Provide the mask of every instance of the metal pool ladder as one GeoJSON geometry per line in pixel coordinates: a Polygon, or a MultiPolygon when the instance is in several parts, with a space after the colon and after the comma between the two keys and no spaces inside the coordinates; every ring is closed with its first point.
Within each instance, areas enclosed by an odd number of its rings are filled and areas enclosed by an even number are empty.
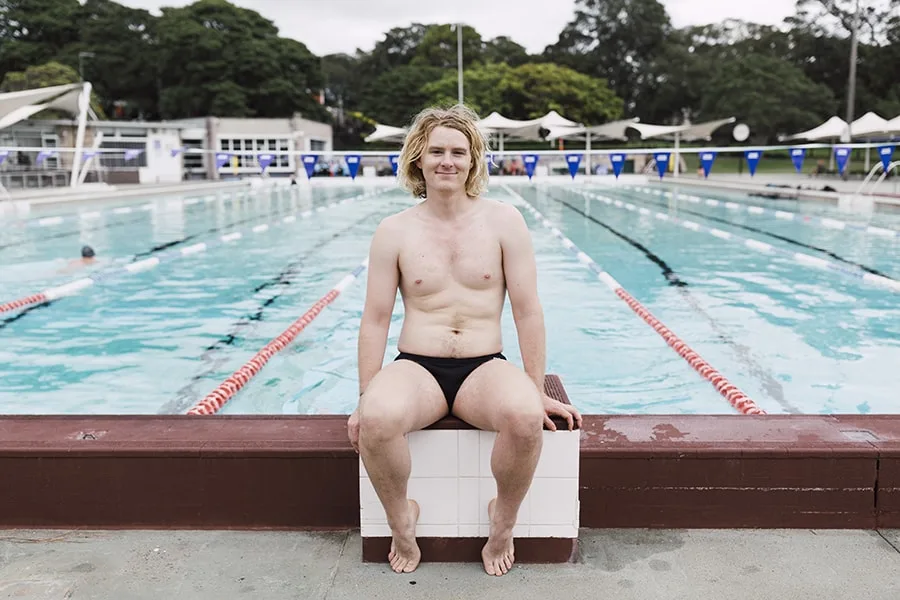
{"type": "Polygon", "coordinates": [[[887,176],[890,172],[900,165],[900,161],[894,161],[890,163],[887,168],[883,168],[883,164],[879,161],[871,168],[865,179],[854,194],[854,198],[857,198],[862,195],[866,187],[869,186],[871,180],[880,167],[884,170],[881,175],[875,183],[871,185],[874,190],[887,176]]]}

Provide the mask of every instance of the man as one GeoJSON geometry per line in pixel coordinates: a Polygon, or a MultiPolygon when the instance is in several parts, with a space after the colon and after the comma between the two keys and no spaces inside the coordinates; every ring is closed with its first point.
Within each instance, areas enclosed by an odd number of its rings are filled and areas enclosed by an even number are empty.
{"type": "Polygon", "coordinates": [[[70,260],[65,268],[62,269],[58,272],[62,274],[72,272],[94,264],[97,262],[97,261],[94,249],[88,245],[84,245],[81,250],[81,258],[70,260]]]}
{"type": "Polygon", "coordinates": [[[412,572],[422,558],[414,536],[419,507],[406,493],[412,463],[405,434],[426,427],[450,413],[478,428],[498,432],[490,461],[497,485],[497,497],[489,502],[490,536],[481,553],[486,573],[499,576],[508,572],[514,561],[513,529],[521,503],[530,486],[542,446],[542,424],[555,429],[549,415],[565,416],[570,429],[582,419],[577,410],[543,395],[545,368],[545,333],[542,309],[537,293],[535,261],[528,228],[521,214],[513,206],[479,197],[487,185],[486,140],[476,125],[477,115],[463,105],[447,109],[425,109],[415,118],[398,160],[399,183],[423,202],[381,221],[371,241],[366,299],[359,332],[358,351],[360,402],[348,421],[348,435],[363,462],[387,516],[393,537],[389,560],[395,572],[412,572]],[[506,361],[502,354],[501,317],[507,292],[510,299],[525,371],[506,361]],[[382,368],[390,322],[398,287],[406,310],[395,360],[382,368]]]}
{"type": "Polygon", "coordinates": [[[86,265],[95,263],[95,250],[90,246],[86,245],[81,248],[82,263],[86,265]]]}

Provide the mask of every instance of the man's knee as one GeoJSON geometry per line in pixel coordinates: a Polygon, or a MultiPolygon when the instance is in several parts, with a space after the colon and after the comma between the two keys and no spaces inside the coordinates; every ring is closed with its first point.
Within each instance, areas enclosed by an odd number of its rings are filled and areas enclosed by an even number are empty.
{"type": "Polygon", "coordinates": [[[376,391],[371,392],[367,391],[360,399],[360,444],[376,444],[404,434],[406,421],[401,402],[393,402],[382,396],[376,391]]]}
{"type": "Polygon", "coordinates": [[[519,438],[528,439],[539,438],[543,427],[544,412],[541,398],[539,394],[529,386],[522,386],[517,391],[511,390],[511,396],[509,401],[503,403],[499,429],[519,438]]]}

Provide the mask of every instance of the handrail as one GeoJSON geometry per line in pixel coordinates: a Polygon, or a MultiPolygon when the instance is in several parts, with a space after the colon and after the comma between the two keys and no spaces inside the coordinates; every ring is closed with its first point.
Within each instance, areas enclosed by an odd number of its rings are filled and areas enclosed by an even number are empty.
{"type": "Polygon", "coordinates": [[[874,188],[881,184],[890,172],[895,168],[900,166],[900,161],[896,161],[889,163],[888,167],[885,169],[882,162],[878,161],[871,169],[862,183],[854,194],[854,199],[858,198],[869,183],[879,168],[883,168],[883,172],[879,178],[872,187],[874,188]]]}

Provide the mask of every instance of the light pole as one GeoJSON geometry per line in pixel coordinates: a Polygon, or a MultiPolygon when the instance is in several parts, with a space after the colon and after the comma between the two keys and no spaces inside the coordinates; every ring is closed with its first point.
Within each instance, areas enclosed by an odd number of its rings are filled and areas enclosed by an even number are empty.
{"type": "Polygon", "coordinates": [[[856,0],[853,24],[851,36],[851,48],[849,72],[847,107],[847,120],[846,143],[852,142],[852,122],[854,118],[854,111],[856,80],[859,26],[860,16],[860,1],[856,0]]]}
{"type": "Polygon", "coordinates": [[[86,51],[83,51],[78,53],[79,67],[79,77],[82,82],[84,81],[84,77],[83,72],[84,72],[83,65],[83,58],[91,58],[95,57],[95,53],[86,51]]]}
{"type": "Polygon", "coordinates": [[[458,102],[462,105],[464,96],[463,89],[463,71],[462,28],[463,27],[462,23],[456,23],[457,35],[457,59],[458,81],[458,102]]]}

